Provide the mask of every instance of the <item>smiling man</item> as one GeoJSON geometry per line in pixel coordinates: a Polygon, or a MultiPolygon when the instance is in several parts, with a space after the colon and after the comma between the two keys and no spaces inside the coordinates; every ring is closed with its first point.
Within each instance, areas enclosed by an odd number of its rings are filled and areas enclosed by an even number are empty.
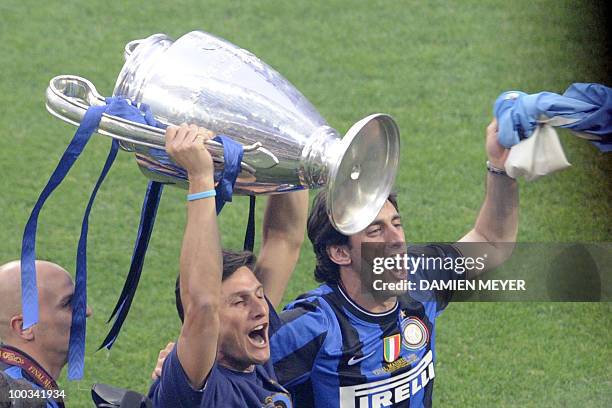
{"type": "MultiPolygon", "coordinates": [[[[414,247],[405,245],[405,235],[395,196],[391,195],[373,222],[361,232],[348,237],[335,230],[329,220],[325,194],[321,192],[315,200],[308,221],[308,235],[312,243],[316,258],[315,278],[324,284],[289,304],[281,315],[282,325],[271,337],[272,360],[280,382],[292,392],[295,406],[336,408],[431,407],[435,369],[435,320],[449,303],[452,294],[450,290],[419,293],[417,298],[397,284],[407,280],[407,271],[391,268],[379,276],[363,265],[373,259],[363,251],[381,245],[387,256],[408,254],[433,260],[475,258],[487,252],[487,268],[495,267],[509,257],[518,229],[518,184],[502,171],[508,152],[497,142],[497,128],[494,120],[486,131],[486,148],[488,155],[487,190],[485,199],[473,229],[453,245],[437,244],[414,247]],[[385,290],[375,290],[374,283],[378,278],[389,284],[385,290]]],[[[450,280],[454,271],[428,270],[427,272],[450,280]]]]}
{"type": "Polygon", "coordinates": [[[183,323],[179,337],[165,359],[160,377],[153,384],[149,394],[156,407],[277,407],[288,408],[292,406],[289,394],[277,381],[270,359],[269,336],[274,332],[276,319],[270,319],[270,312],[274,313],[272,304],[279,303],[290,273],[295,265],[303,239],[307,206],[307,195],[305,191],[270,197],[264,218],[263,239],[259,262],[249,251],[235,252],[221,250],[215,208],[212,158],[203,143],[213,135],[205,129],[184,125],[179,128],[169,127],[166,133],[166,149],[172,158],[187,171],[189,182],[187,220],[180,259],[177,307],[183,323]],[[257,276],[263,277],[261,283],[257,276]]]}

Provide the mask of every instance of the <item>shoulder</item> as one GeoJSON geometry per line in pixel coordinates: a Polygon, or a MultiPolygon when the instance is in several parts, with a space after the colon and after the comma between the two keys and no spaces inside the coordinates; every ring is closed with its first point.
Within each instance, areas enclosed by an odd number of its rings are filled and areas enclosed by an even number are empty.
{"type": "Polygon", "coordinates": [[[8,366],[1,371],[0,372],[3,377],[14,379],[24,379],[23,373],[21,369],[19,367],[15,366],[8,366]]]}
{"type": "Polygon", "coordinates": [[[329,303],[329,297],[334,295],[332,288],[324,284],[313,290],[305,293],[299,296],[293,301],[287,304],[280,314],[280,318],[283,324],[289,324],[298,320],[304,315],[309,319],[301,319],[304,320],[312,321],[313,319],[326,326],[329,322],[333,311],[329,303]]]}
{"type": "Polygon", "coordinates": [[[14,366],[10,366],[1,372],[0,370],[0,381],[4,387],[10,387],[7,389],[40,389],[40,387],[33,382],[27,375],[26,376],[20,367],[14,366]]]}
{"type": "Polygon", "coordinates": [[[328,302],[326,299],[333,295],[333,290],[328,284],[323,284],[316,288],[299,296],[293,301],[288,303],[284,308],[284,312],[296,309],[320,310],[324,310],[328,302]]]}
{"type": "Polygon", "coordinates": [[[326,299],[327,294],[331,293],[331,288],[324,285],[299,297],[294,301],[288,304],[279,316],[281,322],[280,326],[271,337],[271,353],[274,364],[280,359],[293,354],[300,349],[308,347],[313,354],[317,352],[324,342],[329,331],[333,317],[333,312],[326,299]]]}
{"type": "Polygon", "coordinates": [[[14,366],[0,372],[0,406],[4,407],[5,406],[2,402],[9,402],[7,406],[14,407],[39,407],[56,406],[54,405],[49,405],[46,400],[42,398],[14,399],[8,398],[8,401],[4,401],[4,398],[10,397],[10,391],[27,391],[40,389],[41,388],[31,382],[24,376],[19,367],[14,366]]]}

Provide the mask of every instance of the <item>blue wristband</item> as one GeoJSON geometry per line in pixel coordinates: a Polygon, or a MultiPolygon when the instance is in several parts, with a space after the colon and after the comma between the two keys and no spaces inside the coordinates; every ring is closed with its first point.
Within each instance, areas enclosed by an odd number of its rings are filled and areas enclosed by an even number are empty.
{"type": "Polygon", "coordinates": [[[213,189],[210,190],[186,195],[188,201],[192,201],[216,196],[216,191],[213,189]]]}

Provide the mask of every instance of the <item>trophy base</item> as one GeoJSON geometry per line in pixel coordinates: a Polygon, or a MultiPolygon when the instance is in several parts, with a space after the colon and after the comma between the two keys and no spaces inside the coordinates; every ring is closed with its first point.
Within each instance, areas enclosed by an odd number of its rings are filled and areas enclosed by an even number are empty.
{"type": "Polygon", "coordinates": [[[340,142],[341,158],[329,171],[328,198],[327,204],[330,218],[337,230],[347,235],[351,235],[361,231],[372,223],[384,205],[392,190],[399,161],[400,146],[399,131],[395,122],[390,116],[383,114],[373,114],[359,121],[352,126],[340,142]]]}

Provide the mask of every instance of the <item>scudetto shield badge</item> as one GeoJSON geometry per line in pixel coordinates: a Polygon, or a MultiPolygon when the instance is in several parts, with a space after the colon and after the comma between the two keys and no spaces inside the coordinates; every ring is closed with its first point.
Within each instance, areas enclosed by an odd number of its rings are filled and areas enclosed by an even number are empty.
{"type": "Polygon", "coordinates": [[[399,333],[392,336],[386,337],[384,340],[384,359],[386,363],[391,363],[397,360],[400,354],[401,348],[401,337],[399,333]]]}

